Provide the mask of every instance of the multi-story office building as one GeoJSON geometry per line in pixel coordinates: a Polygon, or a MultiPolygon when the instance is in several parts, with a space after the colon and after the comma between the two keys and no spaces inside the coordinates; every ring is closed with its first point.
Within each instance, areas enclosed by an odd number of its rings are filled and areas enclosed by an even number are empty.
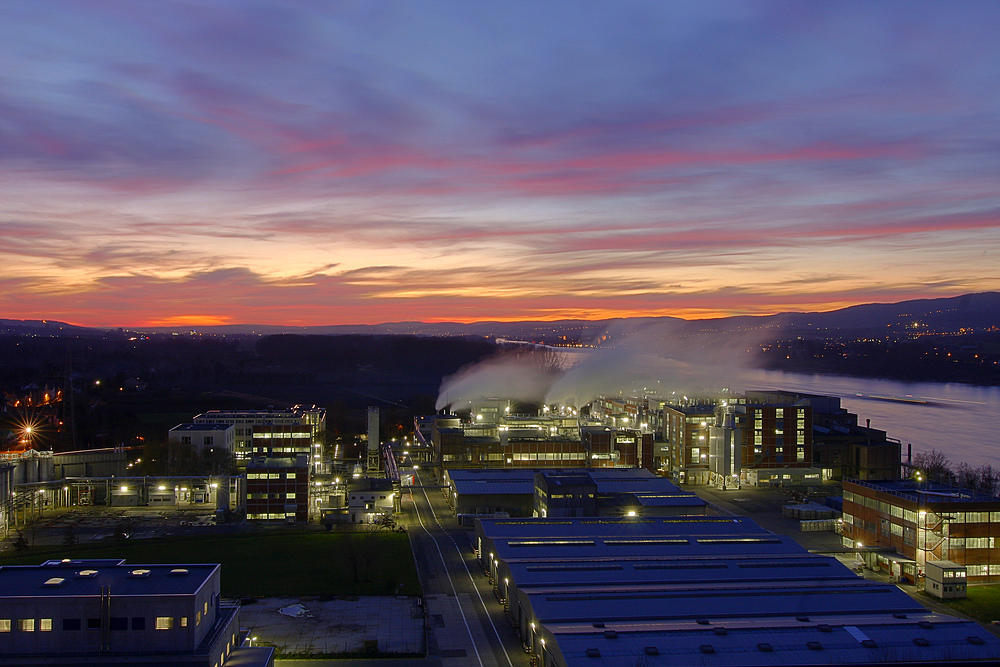
{"type": "Polygon", "coordinates": [[[307,457],[303,455],[294,459],[286,458],[255,458],[246,463],[246,516],[249,521],[268,521],[303,522],[308,521],[310,468],[307,457]]]}
{"type": "Polygon", "coordinates": [[[951,561],[965,567],[971,583],[1000,582],[1000,498],[937,483],[908,480],[873,481],[844,480],[843,537],[845,547],[856,549],[870,566],[891,570],[894,575],[915,578],[929,561],[951,561]],[[893,552],[900,555],[902,559],[886,556],[893,552]]]}
{"type": "Polygon", "coordinates": [[[188,665],[198,667],[222,667],[228,664],[267,667],[273,664],[273,649],[242,649],[238,604],[226,603],[220,597],[220,565],[127,565],[119,559],[66,560],[46,562],[39,566],[0,566],[0,664],[21,665],[188,665]]]}
{"type": "Polygon", "coordinates": [[[704,484],[709,483],[709,448],[710,427],[715,424],[715,401],[705,401],[680,404],[666,404],[662,410],[662,433],[663,445],[666,449],[661,456],[661,467],[669,472],[673,478],[681,483],[704,484]]]}
{"type": "Polygon", "coordinates": [[[313,460],[313,441],[311,429],[308,425],[272,425],[257,425],[253,427],[250,449],[252,457],[257,458],[261,457],[295,459],[304,455],[312,464],[313,460]]]}

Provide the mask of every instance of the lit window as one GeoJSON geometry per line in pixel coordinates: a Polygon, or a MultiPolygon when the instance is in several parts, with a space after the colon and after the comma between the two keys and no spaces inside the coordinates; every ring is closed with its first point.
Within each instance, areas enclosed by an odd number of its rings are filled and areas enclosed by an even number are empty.
{"type": "Polygon", "coordinates": [[[19,631],[26,632],[33,632],[35,629],[35,619],[18,619],[18,627],[19,631]]]}
{"type": "Polygon", "coordinates": [[[200,625],[202,618],[202,614],[200,610],[196,614],[196,625],[200,625]]]}
{"type": "Polygon", "coordinates": [[[204,614],[207,615],[208,613],[208,601],[204,602],[204,614]]]}
{"type": "Polygon", "coordinates": [[[0,632],[11,632],[11,619],[0,619],[0,632]]]}
{"type": "Polygon", "coordinates": [[[155,626],[155,630],[169,630],[173,628],[173,617],[156,617],[155,626]]]}
{"type": "Polygon", "coordinates": [[[52,630],[52,618],[43,618],[39,620],[39,630],[43,632],[48,632],[52,630]]]}
{"type": "Polygon", "coordinates": [[[184,616],[186,617],[180,617],[180,627],[184,628],[188,626],[188,617],[184,616]]]}

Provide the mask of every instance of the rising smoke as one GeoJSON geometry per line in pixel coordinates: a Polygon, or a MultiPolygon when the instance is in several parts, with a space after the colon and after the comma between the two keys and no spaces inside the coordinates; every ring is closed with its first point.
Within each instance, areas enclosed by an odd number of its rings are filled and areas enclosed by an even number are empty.
{"type": "MultiPolygon", "coordinates": [[[[711,329],[692,322],[665,320],[642,320],[617,324],[606,332],[607,342],[599,348],[574,348],[573,354],[565,354],[563,364],[543,363],[533,354],[501,355],[463,370],[443,381],[436,409],[452,406],[459,409],[470,401],[493,397],[518,401],[582,407],[601,395],[657,395],[668,399],[673,395],[696,395],[742,384],[751,367],[762,336],[761,332],[739,333],[711,329]]],[[[550,354],[553,348],[543,348],[550,354]]]]}
{"type": "Polygon", "coordinates": [[[456,409],[468,406],[469,402],[485,398],[507,398],[519,401],[541,403],[559,370],[558,364],[548,363],[542,358],[549,355],[534,354],[532,348],[520,345],[519,348],[463,369],[443,381],[436,404],[437,411],[452,405],[456,409]]]}

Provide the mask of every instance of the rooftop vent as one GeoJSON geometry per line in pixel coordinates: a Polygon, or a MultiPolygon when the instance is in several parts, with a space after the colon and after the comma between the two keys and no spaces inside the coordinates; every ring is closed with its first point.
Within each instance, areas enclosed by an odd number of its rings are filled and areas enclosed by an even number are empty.
{"type": "Polygon", "coordinates": [[[811,619],[807,616],[798,616],[797,615],[796,620],[800,622],[809,622],[810,620],[811,619]]]}
{"type": "Polygon", "coordinates": [[[832,628],[830,625],[826,624],[820,624],[816,627],[820,632],[824,632],[827,633],[832,632],[832,628]]]}
{"type": "Polygon", "coordinates": [[[605,630],[603,634],[606,639],[616,639],[618,635],[616,631],[614,630],[605,630]]]}
{"type": "Polygon", "coordinates": [[[870,648],[877,648],[878,646],[877,642],[871,639],[866,639],[861,642],[863,647],[870,648]]]}
{"type": "Polygon", "coordinates": [[[716,652],[713,646],[709,644],[699,645],[699,650],[703,653],[710,654],[716,652]]]}
{"type": "Polygon", "coordinates": [[[647,655],[659,655],[659,649],[655,646],[648,646],[644,648],[644,653],[647,655]]]}
{"type": "Polygon", "coordinates": [[[600,650],[597,648],[588,648],[585,652],[586,656],[592,658],[601,656],[600,650]]]}
{"type": "Polygon", "coordinates": [[[696,623],[700,625],[709,625],[710,623],[711,622],[707,619],[698,619],[697,618],[696,623]]]}
{"type": "Polygon", "coordinates": [[[62,585],[66,579],[59,577],[53,577],[46,580],[43,584],[43,586],[49,586],[53,587],[62,585]]]}
{"type": "Polygon", "coordinates": [[[913,643],[918,646],[924,646],[922,647],[930,646],[930,642],[925,638],[921,637],[913,638],[913,643]]]}
{"type": "Polygon", "coordinates": [[[899,619],[905,619],[907,618],[907,614],[903,613],[895,613],[894,612],[893,617],[899,619]]]}
{"type": "Polygon", "coordinates": [[[605,623],[603,622],[593,622],[592,625],[595,628],[603,628],[605,627],[605,623]]]}
{"type": "Polygon", "coordinates": [[[978,645],[984,644],[983,638],[976,636],[970,636],[966,638],[968,643],[978,645]]]}
{"type": "Polygon", "coordinates": [[[82,578],[93,578],[98,574],[98,570],[89,569],[85,569],[77,572],[75,577],[82,578]]]}
{"type": "Polygon", "coordinates": [[[151,571],[148,569],[134,569],[129,572],[129,576],[134,577],[148,577],[151,571]]]}
{"type": "Polygon", "coordinates": [[[770,652],[773,650],[771,644],[764,642],[756,644],[759,651],[766,652],[770,652]]]}
{"type": "Polygon", "coordinates": [[[183,576],[189,574],[188,569],[184,568],[174,568],[170,570],[169,575],[176,576],[183,576]]]}
{"type": "Polygon", "coordinates": [[[823,645],[819,642],[813,641],[809,641],[806,645],[809,649],[814,650],[821,650],[823,645]]]}
{"type": "Polygon", "coordinates": [[[929,621],[923,620],[925,621],[922,621],[918,622],[918,626],[923,629],[931,629],[935,626],[932,625],[934,624],[929,621]]]}
{"type": "Polygon", "coordinates": [[[727,631],[726,628],[722,627],[715,627],[714,629],[713,627],[713,632],[717,635],[727,635],[727,631]]]}

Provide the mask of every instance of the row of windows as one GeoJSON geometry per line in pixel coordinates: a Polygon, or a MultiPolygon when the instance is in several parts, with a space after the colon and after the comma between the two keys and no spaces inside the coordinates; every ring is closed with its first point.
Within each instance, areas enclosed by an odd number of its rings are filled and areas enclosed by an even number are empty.
{"type": "Polygon", "coordinates": [[[275,500],[284,498],[291,499],[296,499],[296,492],[289,492],[287,493],[248,493],[246,497],[250,500],[275,500]]]}
{"type": "Polygon", "coordinates": [[[254,446],[253,451],[260,453],[267,453],[265,452],[278,453],[305,454],[309,453],[309,448],[305,446],[299,447],[276,447],[254,446]]]}
{"type": "MultiPolygon", "coordinates": [[[[146,617],[110,617],[109,622],[109,630],[114,631],[127,631],[130,627],[134,631],[146,630],[146,617]]],[[[53,619],[49,618],[36,619],[32,618],[16,619],[17,630],[21,632],[49,632],[53,630],[53,619]]],[[[188,627],[188,617],[157,616],[153,627],[157,630],[170,630],[176,627],[184,628],[188,627]]],[[[84,620],[79,618],[62,618],[60,628],[64,631],[79,631],[84,629],[84,620]]],[[[100,618],[87,618],[86,623],[86,630],[98,630],[102,627],[100,618]]],[[[0,633],[7,633],[12,631],[12,619],[0,619],[0,633]]],[[[201,612],[197,612],[197,623],[201,623],[201,612]]]]}
{"type": "Polygon", "coordinates": [[[974,549],[995,548],[995,537],[980,537],[954,538],[950,539],[950,548],[955,549],[974,549]]]}
{"type": "Polygon", "coordinates": [[[296,473],[292,472],[288,473],[247,473],[247,479],[296,479],[296,473]]]}
{"type": "Polygon", "coordinates": [[[289,512],[287,513],[248,513],[246,517],[250,520],[283,520],[289,517],[293,519],[296,515],[295,512],[289,512]]]}
{"type": "MultiPolygon", "coordinates": [[[[845,490],[843,495],[845,502],[852,502],[904,520],[905,522],[917,523],[919,516],[917,511],[908,509],[883,501],[879,501],[874,498],[860,494],[856,494],[845,490]]],[[[948,512],[947,517],[948,523],[952,524],[1000,522],[1000,512],[976,511],[968,512],[948,512]]]]}

